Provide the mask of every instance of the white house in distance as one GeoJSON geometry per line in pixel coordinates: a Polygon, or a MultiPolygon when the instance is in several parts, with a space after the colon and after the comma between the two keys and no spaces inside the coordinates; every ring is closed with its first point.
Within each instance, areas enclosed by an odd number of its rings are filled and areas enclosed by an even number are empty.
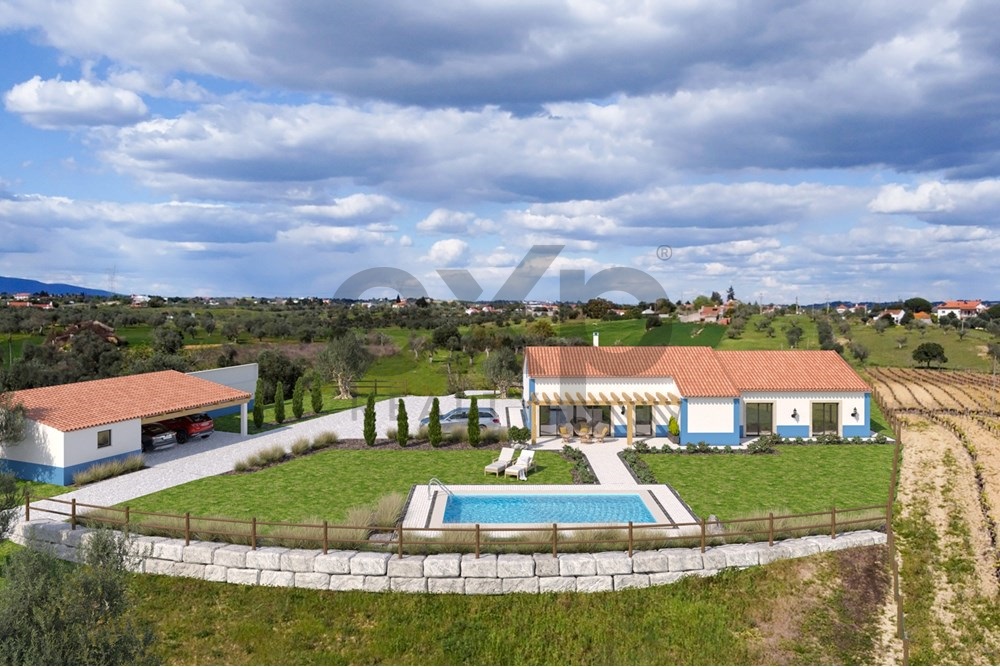
{"type": "Polygon", "coordinates": [[[625,437],[630,445],[634,437],[666,437],[671,416],[679,420],[680,444],[705,442],[713,446],[738,445],[745,439],[774,432],[783,437],[812,437],[822,434],[836,434],[845,437],[870,437],[871,389],[835,351],[719,351],[706,347],[581,347],[527,347],[522,377],[533,443],[543,434],[556,434],[559,423],[581,421],[609,423],[614,437],[625,437]]]}
{"type": "Polygon", "coordinates": [[[989,308],[979,300],[955,300],[953,301],[946,301],[938,305],[935,310],[935,313],[939,319],[953,313],[959,319],[967,319],[981,314],[989,308]]]}
{"type": "Polygon", "coordinates": [[[20,442],[1,446],[0,453],[3,463],[20,478],[65,485],[71,484],[74,475],[96,464],[141,453],[141,425],[188,414],[204,412],[218,413],[240,409],[243,435],[247,429],[247,405],[252,399],[251,392],[204,378],[205,374],[216,373],[216,380],[230,380],[232,384],[243,385],[257,378],[257,364],[200,372],[201,377],[174,371],[165,371],[24,390],[13,392],[13,402],[22,404],[26,410],[25,436],[20,442]]]}

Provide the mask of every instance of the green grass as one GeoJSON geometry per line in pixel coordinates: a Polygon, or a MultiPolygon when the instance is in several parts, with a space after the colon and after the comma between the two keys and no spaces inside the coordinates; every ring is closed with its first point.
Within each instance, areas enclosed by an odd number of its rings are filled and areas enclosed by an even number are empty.
{"type": "MultiPolygon", "coordinates": [[[[431,477],[436,477],[448,484],[518,484],[515,479],[483,475],[483,468],[495,458],[498,450],[445,450],[391,450],[381,451],[359,450],[327,450],[250,474],[224,475],[202,479],[129,501],[127,505],[132,509],[180,514],[191,511],[192,515],[301,522],[314,518],[342,521],[350,508],[372,503],[387,494],[395,492],[407,495],[414,484],[426,484],[431,477]]],[[[540,451],[535,454],[537,468],[528,475],[532,484],[572,484],[571,464],[555,452],[540,451]]]]}
{"type": "Polygon", "coordinates": [[[727,336],[723,337],[717,349],[724,350],[777,350],[790,349],[784,330],[793,323],[797,324],[803,331],[803,335],[795,349],[819,349],[818,335],[815,323],[809,317],[800,314],[778,317],[773,321],[774,336],[770,337],[763,331],[757,331],[755,327],[762,317],[756,314],[749,319],[740,338],[734,339],[727,336]]]}
{"type": "Polygon", "coordinates": [[[803,513],[828,510],[832,507],[845,508],[883,504],[887,501],[893,449],[891,445],[788,445],[779,447],[776,455],[709,454],[705,455],[673,454],[651,454],[642,456],[660,482],[671,485],[698,516],[705,517],[713,514],[724,520],[773,511],[803,513]]]}
{"type": "Polygon", "coordinates": [[[63,486],[34,481],[18,480],[21,490],[27,490],[32,500],[38,500],[55,496],[71,491],[72,487],[63,486]]]}
{"type": "Polygon", "coordinates": [[[645,332],[645,320],[641,319],[619,320],[610,321],[591,319],[580,319],[555,324],[554,328],[558,337],[567,338],[578,338],[584,340],[587,344],[591,343],[593,332],[597,331],[600,335],[599,341],[601,346],[622,345],[638,345],[645,332]]]}
{"type": "Polygon", "coordinates": [[[782,618],[789,605],[798,610],[823,609],[831,590],[840,590],[847,575],[840,572],[837,553],[822,555],[684,581],[672,585],[611,593],[478,596],[314,591],[219,584],[190,579],[146,575],[136,577],[137,616],[155,624],[164,661],[169,664],[804,664],[803,659],[820,664],[868,663],[875,658],[863,649],[852,655],[837,654],[837,646],[858,633],[856,623],[875,623],[871,612],[849,624],[827,623],[820,628],[806,627],[803,618],[782,618]]]}
{"type": "Polygon", "coordinates": [[[683,323],[664,320],[661,326],[650,329],[643,335],[638,344],[643,345],[700,346],[718,347],[727,329],[719,324],[691,323],[683,323]]]}

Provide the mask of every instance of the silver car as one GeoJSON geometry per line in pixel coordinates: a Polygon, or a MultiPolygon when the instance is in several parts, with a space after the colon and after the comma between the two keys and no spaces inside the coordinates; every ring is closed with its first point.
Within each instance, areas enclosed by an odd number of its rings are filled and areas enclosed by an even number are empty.
{"type": "MultiPolygon", "coordinates": [[[[469,415],[469,408],[456,408],[440,416],[440,423],[443,432],[448,432],[466,429],[468,425],[469,415]]],[[[478,408],[479,418],[480,432],[493,428],[497,429],[501,427],[500,419],[496,410],[492,408],[478,408]]],[[[421,419],[420,425],[425,426],[429,424],[429,417],[421,419]]]]}

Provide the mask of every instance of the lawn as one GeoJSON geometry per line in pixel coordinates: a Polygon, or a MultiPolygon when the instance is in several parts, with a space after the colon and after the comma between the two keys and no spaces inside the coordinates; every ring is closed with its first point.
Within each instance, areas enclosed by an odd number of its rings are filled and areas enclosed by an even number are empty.
{"type": "MultiPolygon", "coordinates": [[[[426,484],[434,476],[449,484],[518,484],[515,479],[483,475],[483,468],[497,456],[498,449],[445,450],[327,450],[250,474],[224,475],[202,479],[129,501],[127,505],[132,509],[201,516],[298,522],[314,519],[342,521],[350,508],[375,502],[382,496],[395,492],[407,495],[414,484],[426,484]]],[[[540,451],[535,453],[536,469],[528,475],[532,484],[572,484],[571,464],[556,452],[540,451]]]]}
{"type": "Polygon", "coordinates": [[[663,320],[661,326],[652,328],[645,332],[638,344],[646,346],[655,345],[690,346],[699,346],[718,347],[727,328],[717,324],[693,323],[685,323],[668,320],[663,320]]]}
{"type": "Polygon", "coordinates": [[[673,454],[649,454],[642,457],[660,482],[671,486],[699,517],[708,517],[711,513],[723,520],[766,513],[803,513],[828,510],[832,507],[847,508],[884,504],[887,500],[894,447],[890,445],[780,445],[776,455],[713,454],[703,455],[673,454]]]}
{"type": "Polygon", "coordinates": [[[556,336],[564,338],[579,338],[590,345],[594,331],[600,333],[599,342],[601,346],[622,345],[638,345],[645,332],[645,319],[612,320],[612,321],[592,319],[580,320],[572,320],[554,325],[556,336]]]}
{"type": "Polygon", "coordinates": [[[727,336],[721,339],[718,349],[725,350],[779,350],[790,349],[786,336],[785,330],[794,323],[803,330],[803,334],[796,349],[819,349],[818,333],[816,327],[815,322],[805,315],[791,315],[776,317],[772,325],[774,336],[768,336],[766,332],[756,330],[756,326],[762,316],[754,315],[748,321],[740,337],[735,339],[727,336]]]}

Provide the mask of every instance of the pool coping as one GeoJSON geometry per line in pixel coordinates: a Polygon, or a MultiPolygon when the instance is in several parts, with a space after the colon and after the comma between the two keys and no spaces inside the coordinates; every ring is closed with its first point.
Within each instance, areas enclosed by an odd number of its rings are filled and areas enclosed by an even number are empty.
{"type": "MultiPolygon", "coordinates": [[[[678,524],[690,524],[696,521],[692,514],[667,485],[525,485],[509,486],[487,485],[451,485],[447,487],[450,492],[466,495],[607,495],[611,494],[630,495],[639,495],[654,518],[654,524],[645,522],[633,524],[639,526],[660,526],[667,530],[678,530],[678,524]]],[[[445,531],[449,529],[474,529],[474,524],[443,523],[447,492],[437,486],[421,485],[412,486],[403,521],[404,529],[418,529],[430,531],[445,531]]],[[[526,523],[522,524],[482,524],[479,529],[493,533],[505,533],[542,528],[551,529],[552,523],[526,523]]],[[[628,523],[607,523],[593,524],[559,523],[559,529],[573,529],[603,527],[626,527],[628,523]]]]}

